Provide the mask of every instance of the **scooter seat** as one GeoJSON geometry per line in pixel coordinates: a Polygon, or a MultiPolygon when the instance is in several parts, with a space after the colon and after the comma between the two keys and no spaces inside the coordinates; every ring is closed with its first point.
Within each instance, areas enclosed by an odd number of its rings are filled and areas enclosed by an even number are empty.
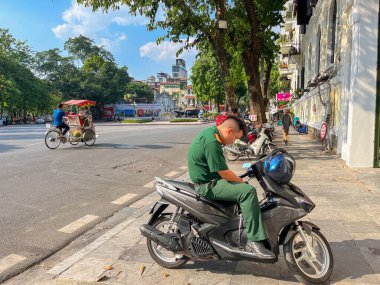
{"type": "MultiPolygon", "coordinates": [[[[169,183],[175,187],[184,191],[188,192],[197,196],[199,196],[198,192],[195,189],[194,184],[186,182],[183,182],[171,180],[165,180],[169,183]]],[[[219,208],[228,208],[236,205],[238,203],[234,202],[225,201],[217,200],[219,201],[214,200],[210,200],[202,197],[201,199],[206,200],[211,204],[212,204],[219,208]]]]}
{"type": "Polygon", "coordinates": [[[187,182],[183,182],[171,180],[165,180],[172,185],[177,188],[194,194],[198,194],[194,187],[194,184],[192,183],[187,182]]]}

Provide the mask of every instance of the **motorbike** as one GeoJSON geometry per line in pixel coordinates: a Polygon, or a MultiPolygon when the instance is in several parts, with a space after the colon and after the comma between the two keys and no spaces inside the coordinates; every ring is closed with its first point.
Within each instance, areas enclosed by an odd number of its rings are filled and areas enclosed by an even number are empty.
{"type": "MultiPolygon", "coordinates": [[[[280,246],[283,246],[284,257],[290,272],[296,279],[305,284],[326,284],[333,270],[333,258],[330,246],[317,225],[310,222],[299,220],[314,209],[315,205],[307,195],[298,187],[290,182],[284,185],[278,183],[266,176],[263,170],[264,157],[248,167],[247,172],[239,177],[256,178],[264,191],[266,197],[259,203],[267,236],[265,243],[266,247],[274,253],[274,258],[262,258],[245,249],[247,238],[239,205],[234,203],[221,201],[212,201],[199,196],[191,183],[181,182],[156,178],[155,185],[157,191],[161,198],[150,211],[151,216],[148,223],[140,226],[141,234],[147,238],[147,247],[152,258],[161,266],[172,269],[179,268],[184,265],[190,260],[228,260],[235,261],[246,260],[255,262],[272,264],[277,262],[280,251],[280,246]],[[174,205],[174,209],[169,212],[165,212],[169,205],[174,205]]],[[[273,152],[287,152],[281,149],[277,149],[273,152]]]]}
{"type": "Polygon", "coordinates": [[[233,144],[224,146],[223,150],[225,158],[230,161],[234,161],[243,156],[247,156],[249,158],[252,156],[258,156],[262,155],[267,154],[275,149],[276,145],[272,142],[266,134],[266,128],[262,128],[260,132],[254,131],[248,133],[247,137],[249,141],[237,140],[233,144]]]}

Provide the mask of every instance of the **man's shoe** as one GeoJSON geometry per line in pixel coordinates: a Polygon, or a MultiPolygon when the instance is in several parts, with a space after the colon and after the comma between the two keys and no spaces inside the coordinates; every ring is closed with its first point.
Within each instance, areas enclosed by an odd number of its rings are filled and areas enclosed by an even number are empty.
{"type": "Polygon", "coordinates": [[[246,250],[251,252],[255,254],[257,257],[265,259],[273,259],[276,257],[275,254],[266,248],[265,247],[263,242],[259,241],[248,241],[246,245],[246,250]]]}

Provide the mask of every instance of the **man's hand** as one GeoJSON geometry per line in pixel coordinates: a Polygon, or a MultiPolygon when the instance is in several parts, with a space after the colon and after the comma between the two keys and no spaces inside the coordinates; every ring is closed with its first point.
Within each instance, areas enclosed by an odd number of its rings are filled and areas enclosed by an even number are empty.
{"type": "Polygon", "coordinates": [[[245,181],[242,178],[238,177],[235,173],[230,170],[224,170],[222,171],[218,171],[218,173],[221,177],[223,179],[230,182],[239,182],[243,183],[245,181]]]}

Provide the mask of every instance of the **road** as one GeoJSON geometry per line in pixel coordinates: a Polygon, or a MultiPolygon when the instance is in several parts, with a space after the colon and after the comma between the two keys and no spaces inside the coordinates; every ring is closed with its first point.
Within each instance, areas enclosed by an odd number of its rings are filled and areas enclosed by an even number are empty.
{"type": "Polygon", "coordinates": [[[136,126],[99,124],[96,129],[100,136],[92,148],[80,143],[77,147],[66,143],[55,150],[49,150],[44,144],[45,125],[12,126],[0,128],[0,236],[0,282],[60,249],[79,236],[127,205],[153,191],[150,183],[155,176],[178,175],[186,171],[183,167],[187,165],[187,150],[192,139],[206,125],[140,125],[136,126]]]}

